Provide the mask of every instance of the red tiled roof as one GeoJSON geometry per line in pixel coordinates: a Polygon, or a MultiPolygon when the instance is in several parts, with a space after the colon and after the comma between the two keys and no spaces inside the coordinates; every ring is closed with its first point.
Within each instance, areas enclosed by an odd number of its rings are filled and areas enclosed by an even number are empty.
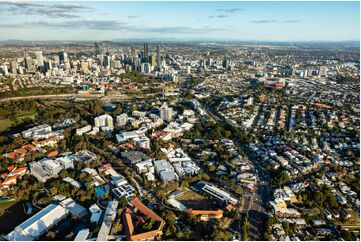
{"type": "Polygon", "coordinates": [[[20,175],[16,175],[9,177],[4,181],[7,182],[5,181],[10,181],[18,178],[20,175]]]}
{"type": "Polygon", "coordinates": [[[150,231],[144,233],[134,234],[134,227],[131,214],[129,213],[131,212],[129,208],[126,209],[123,214],[123,218],[125,225],[125,229],[127,240],[132,241],[136,241],[149,239],[162,235],[162,228],[164,225],[165,221],[147,207],[140,201],[136,198],[134,198],[130,203],[145,215],[151,218],[156,221],[160,222],[158,228],[154,230],[150,231]]]}
{"type": "Polygon", "coordinates": [[[12,186],[9,184],[1,184],[0,182],[0,187],[6,187],[10,188],[12,186]]]}
{"type": "Polygon", "coordinates": [[[138,198],[134,198],[134,199],[129,202],[132,204],[132,205],[140,210],[140,212],[156,221],[163,222],[163,219],[160,217],[150,209],[141,202],[138,198]]]}
{"type": "Polygon", "coordinates": [[[50,151],[47,155],[48,158],[55,157],[60,153],[57,151],[50,151]]]}
{"type": "Polygon", "coordinates": [[[162,234],[162,231],[158,230],[154,230],[147,232],[134,235],[133,234],[130,238],[131,241],[137,241],[149,239],[157,236],[162,234]]]}
{"type": "Polygon", "coordinates": [[[223,215],[223,211],[218,209],[219,210],[195,210],[189,209],[188,208],[187,213],[197,215],[208,215],[219,216],[223,215]]]}
{"type": "Polygon", "coordinates": [[[7,157],[11,159],[19,158],[18,157],[18,155],[14,152],[9,152],[11,153],[7,153],[7,157]]]}
{"type": "Polygon", "coordinates": [[[10,165],[12,166],[8,166],[7,169],[8,171],[12,171],[15,167],[15,165],[10,165]]]}
{"type": "Polygon", "coordinates": [[[25,148],[30,151],[34,150],[35,148],[36,150],[36,147],[30,144],[27,144],[23,146],[25,148]]]}
{"type": "Polygon", "coordinates": [[[1,178],[5,179],[8,175],[8,173],[2,173],[1,176],[0,174],[1,178]]]}
{"type": "Polygon", "coordinates": [[[11,173],[15,173],[14,174],[23,172],[25,170],[26,172],[27,168],[25,167],[22,167],[18,168],[11,173]]]}
{"type": "Polygon", "coordinates": [[[124,211],[123,216],[124,221],[125,219],[125,229],[127,240],[131,240],[130,239],[134,231],[134,228],[132,220],[130,213],[130,209],[128,208],[124,211]]]}
{"type": "Polygon", "coordinates": [[[17,149],[16,148],[15,152],[21,155],[24,155],[28,152],[23,148],[22,147],[17,149]]]}

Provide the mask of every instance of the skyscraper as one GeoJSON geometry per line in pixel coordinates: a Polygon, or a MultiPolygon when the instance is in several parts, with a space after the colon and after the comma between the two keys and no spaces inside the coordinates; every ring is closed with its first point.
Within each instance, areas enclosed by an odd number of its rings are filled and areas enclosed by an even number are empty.
{"type": "Polygon", "coordinates": [[[157,45],[157,66],[160,67],[161,65],[161,54],[160,56],[161,46],[159,45],[157,45]]]}
{"type": "Polygon", "coordinates": [[[319,69],[319,76],[326,76],[328,70],[327,66],[320,66],[319,69]]]}
{"type": "Polygon", "coordinates": [[[13,74],[17,74],[18,65],[16,61],[11,61],[10,66],[11,71],[13,74]]]}
{"type": "Polygon", "coordinates": [[[223,67],[228,69],[231,64],[231,61],[225,58],[222,63],[222,65],[223,67]]]}
{"type": "Polygon", "coordinates": [[[156,64],[156,56],[153,54],[149,56],[149,61],[151,65],[151,66],[155,66],[156,64]]]}
{"type": "Polygon", "coordinates": [[[101,55],[105,54],[104,53],[104,49],[103,51],[102,45],[101,47],[99,43],[95,43],[95,52],[96,56],[101,55]]]}
{"type": "Polygon", "coordinates": [[[151,67],[150,63],[142,63],[141,66],[141,73],[145,74],[150,73],[151,69],[151,67]]]}
{"type": "Polygon", "coordinates": [[[135,57],[136,55],[136,51],[133,45],[131,48],[131,57],[135,57]]]}
{"type": "Polygon", "coordinates": [[[105,55],[103,61],[103,65],[105,68],[109,68],[110,66],[111,57],[109,55],[105,55]]]}
{"type": "Polygon", "coordinates": [[[37,65],[40,66],[44,66],[44,59],[42,53],[42,51],[36,51],[35,53],[37,61],[37,65]]]}
{"type": "Polygon", "coordinates": [[[51,70],[52,68],[52,61],[50,60],[44,62],[45,71],[51,70]]]}
{"type": "Polygon", "coordinates": [[[146,63],[148,63],[149,54],[148,49],[148,43],[144,43],[144,58],[146,63]]]}
{"type": "Polygon", "coordinates": [[[57,54],[59,54],[59,62],[62,63],[68,62],[68,59],[67,54],[64,50],[62,51],[61,51],[57,54]]]}
{"type": "Polygon", "coordinates": [[[31,70],[33,66],[33,62],[32,58],[28,56],[28,57],[25,58],[25,65],[27,70],[31,70]]]}
{"type": "Polygon", "coordinates": [[[8,68],[7,64],[3,64],[2,68],[3,66],[3,72],[6,77],[8,74],[8,68]]]}

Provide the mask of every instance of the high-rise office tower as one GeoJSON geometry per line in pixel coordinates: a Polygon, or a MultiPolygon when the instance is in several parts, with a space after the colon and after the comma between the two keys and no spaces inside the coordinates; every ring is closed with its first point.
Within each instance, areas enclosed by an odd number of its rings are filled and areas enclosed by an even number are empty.
{"type": "Polygon", "coordinates": [[[148,49],[148,43],[144,43],[144,58],[146,63],[148,63],[149,54],[148,49]]]}
{"type": "Polygon", "coordinates": [[[16,61],[11,61],[10,66],[11,71],[13,74],[17,74],[18,65],[16,61]]]}
{"type": "Polygon", "coordinates": [[[39,66],[44,66],[44,60],[43,56],[42,51],[36,51],[35,53],[38,67],[39,66]]]}
{"type": "Polygon", "coordinates": [[[133,45],[131,48],[131,56],[134,57],[136,56],[136,51],[133,45]]]}
{"type": "Polygon", "coordinates": [[[57,54],[59,54],[59,62],[62,63],[68,62],[68,57],[66,52],[65,51],[61,51],[57,54]]]}
{"type": "Polygon", "coordinates": [[[157,66],[160,67],[161,65],[161,52],[160,54],[161,50],[161,46],[159,45],[157,45],[157,66]]]}
{"type": "Polygon", "coordinates": [[[7,64],[3,64],[3,72],[6,77],[8,74],[8,68],[7,64]]]}
{"type": "Polygon", "coordinates": [[[44,62],[45,70],[46,71],[53,69],[52,68],[52,62],[53,61],[49,60],[44,62]]]}
{"type": "Polygon", "coordinates": [[[152,65],[150,66],[155,66],[156,64],[156,56],[153,54],[149,56],[149,63],[152,65]]]}
{"type": "Polygon", "coordinates": [[[88,72],[89,68],[89,63],[87,62],[82,62],[81,65],[81,70],[84,72],[88,72]]]}
{"type": "Polygon", "coordinates": [[[151,69],[151,67],[150,63],[142,63],[141,66],[141,73],[145,74],[150,73],[151,69]]]}
{"type": "Polygon", "coordinates": [[[224,59],[222,63],[222,65],[224,68],[228,68],[231,64],[230,60],[226,59],[224,59]]]}
{"type": "Polygon", "coordinates": [[[326,76],[328,70],[327,66],[320,66],[319,69],[319,76],[326,76]]]}
{"type": "Polygon", "coordinates": [[[104,49],[103,51],[102,45],[101,47],[99,43],[95,43],[95,52],[96,56],[101,55],[105,54],[104,53],[104,49]]]}
{"type": "Polygon", "coordinates": [[[31,70],[33,66],[33,62],[32,58],[28,56],[28,57],[25,58],[25,65],[27,70],[31,70]]]}
{"type": "Polygon", "coordinates": [[[107,55],[105,55],[103,61],[103,65],[105,68],[109,68],[110,66],[111,56],[107,55]]]}

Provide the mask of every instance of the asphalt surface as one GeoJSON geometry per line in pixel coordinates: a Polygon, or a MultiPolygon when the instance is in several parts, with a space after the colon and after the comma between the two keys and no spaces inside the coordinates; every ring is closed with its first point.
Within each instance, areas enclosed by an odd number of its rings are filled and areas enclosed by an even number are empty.
{"type": "MultiPolygon", "coordinates": [[[[267,205],[269,201],[270,192],[269,186],[269,182],[270,176],[267,170],[260,165],[257,160],[252,158],[250,150],[245,145],[235,142],[237,146],[240,146],[248,156],[250,161],[254,164],[254,169],[259,179],[256,192],[251,192],[243,195],[242,200],[242,211],[240,216],[238,220],[238,226],[231,226],[234,227],[238,227],[239,234],[241,234],[241,224],[248,212],[250,222],[249,235],[250,239],[256,241],[260,241],[264,240],[263,236],[265,231],[265,225],[267,221],[269,216],[267,212],[267,205]]],[[[216,112],[208,107],[201,104],[202,108],[206,110],[211,117],[220,122],[228,122],[222,117],[218,116],[216,112]]]]}

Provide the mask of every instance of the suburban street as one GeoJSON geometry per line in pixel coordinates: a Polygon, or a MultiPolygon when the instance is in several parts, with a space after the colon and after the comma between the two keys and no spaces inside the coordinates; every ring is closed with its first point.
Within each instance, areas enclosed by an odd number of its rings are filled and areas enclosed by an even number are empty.
{"type": "MultiPolygon", "coordinates": [[[[240,221],[243,221],[244,217],[248,212],[250,220],[250,226],[249,233],[250,239],[255,240],[264,240],[263,235],[265,231],[265,224],[269,216],[267,212],[267,205],[269,201],[269,182],[270,177],[268,171],[259,164],[259,162],[250,155],[250,150],[244,145],[236,141],[235,144],[240,147],[247,155],[249,159],[254,165],[254,170],[258,177],[258,181],[257,188],[255,193],[247,193],[243,195],[242,200],[242,212],[240,217],[240,221]]],[[[202,108],[203,108],[214,118],[219,121],[223,120],[223,118],[218,116],[215,111],[202,104],[202,108]]]]}

